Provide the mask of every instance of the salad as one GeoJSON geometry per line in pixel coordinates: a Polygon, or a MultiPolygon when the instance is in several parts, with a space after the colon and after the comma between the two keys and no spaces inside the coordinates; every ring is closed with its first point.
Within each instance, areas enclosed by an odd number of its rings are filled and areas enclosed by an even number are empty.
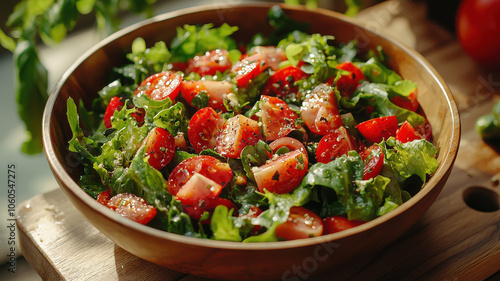
{"type": "Polygon", "coordinates": [[[84,165],[79,185],[100,203],[133,221],[170,232],[193,237],[230,241],[259,242],[300,239],[338,232],[367,222],[392,211],[419,191],[437,167],[431,129],[417,101],[417,85],[401,77],[385,65],[386,57],[381,48],[361,53],[354,42],[339,44],[332,35],[306,34],[307,24],[294,22],[276,5],[267,14],[274,32],[266,36],[257,33],[247,45],[230,38],[239,28],[225,24],[215,28],[212,24],[179,27],[171,43],[158,42],[148,48],[142,38],[135,39],[127,56],[128,64],[114,68],[109,84],[99,92],[90,109],[69,99],[67,105],[67,116],[74,137],[69,141],[70,150],[79,154],[84,165]]]}

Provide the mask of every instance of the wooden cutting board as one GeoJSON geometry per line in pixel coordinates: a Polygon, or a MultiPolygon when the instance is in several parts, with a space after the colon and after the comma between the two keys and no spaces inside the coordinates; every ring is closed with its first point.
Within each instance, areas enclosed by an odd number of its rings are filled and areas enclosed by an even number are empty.
{"type": "MultiPolygon", "coordinates": [[[[500,280],[500,217],[499,204],[500,154],[491,146],[483,142],[474,130],[475,119],[490,111],[494,101],[500,100],[500,74],[487,72],[478,68],[465,54],[454,37],[426,18],[425,4],[405,1],[388,1],[362,11],[356,19],[369,28],[386,34],[419,51],[438,70],[450,87],[458,104],[462,119],[462,138],[456,162],[449,179],[436,201],[414,227],[399,239],[381,252],[372,257],[362,257],[359,262],[339,272],[332,272],[323,276],[314,276],[304,273],[304,279],[321,280],[482,280],[500,280]]],[[[43,279],[50,280],[197,280],[209,280],[167,269],[143,260],[121,249],[87,222],[81,214],[73,207],[59,189],[35,197],[21,204],[17,211],[20,242],[24,256],[43,279]]]]}

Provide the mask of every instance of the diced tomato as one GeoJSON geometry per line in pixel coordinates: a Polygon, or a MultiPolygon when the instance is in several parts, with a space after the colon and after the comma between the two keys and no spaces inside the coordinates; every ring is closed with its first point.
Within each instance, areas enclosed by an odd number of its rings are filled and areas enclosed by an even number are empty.
{"type": "Polygon", "coordinates": [[[309,76],[299,68],[294,66],[288,66],[275,72],[267,81],[263,91],[263,95],[282,97],[292,94],[297,94],[298,90],[298,87],[293,85],[295,82],[303,79],[309,76]]]}
{"type": "Polygon", "coordinates": [[[403,143],[410,142],[414,140],[420,139],[424,138],[420,135],[420,133],[415,130],[411,124],[407,121],[405,121],[397,131],[396,134],[396,139],[402,142],[403,143]]]}
{"type": "Polygon", "coordinates": [[[183,80],[183,76],[175,72],[166,71],[151,75],[143,81],[135,91],[134,95],[144,94],[148,96],[151,100],[162,100],[168,97],[173,101],[174,101],[178,94],[180,89],[180,86],[183,80]]]}
{"type": "Polygon", "coordinates": [[[232,209],[237,210],[237,206],[233,202],[229,200],[224,198],[216,197],[216,198],[204,200],[199,201],[197,204],[191,205],[183,205],[184,211],[192,218],[199,221],[205,212],[209,212],[210,215],[208,219],[200,221],[205,224],[210,224],[210,217],[213,212],[217,206],[221,205],[225,206],[230,210],[232,209]]]}
{"type": "Polygon", "coordinates": [[[366,149],[361,155],[364,162],[363,176],[363,180],[368,180],[375,177],[380,174],[384,164],[384,155],[382,150],[379,145],[374,144],[366,149]]]}
{"type": "Polygon", "coordinates": [[[176,195],[176,198],[183,204],[189,205],[194,204],[202,200],[207,200],[212,199],[218,196],[222,190],[222,186],[211,179],[199,173],[195,172],[190,178],[179,190],[176,195]]]}
{"type": "Polygon", "coordinates": [[[342,76],[337,80],[336,84],[338,89],[342,96],[351,97],[354,92],[360,84],[359,81],[367,79],[366,78],[359,68],[350,62],[345,62],[339,64],[335,67],[336,69],[343,70],[348,72],[348,74],[342,76]]]}
{"type": "Polygon", "coordinates": [[[141,224],[146,224],[154,218],[157,212],[154,206],[149,205],[144,199],[140,197],[133,194],[127,193],[122,193],[114,196],[107,202],[107,207],[113,210],[117,213],[125,217],[141,224]]]}
{"type": "Polygon", "coordinates": [[[216,75],[217,72],[223,73],[225,71],[231,69],[232,64],[229,57],[229,52],[224,49],[218,49],[209,51],[202,55],[195,56],[194,58],[188,60],[188,65],[186,71],[188,73],[194,72],[200,74],[201,76],[208,75],[216,75]]]}
{"type": "Polygon", "coordinates": [[[262,61],[260,54],[258,54],[251,56],[247,57],[234,64],[231,71],[235,74],[235,79],[238,87],[245,87],[253,79],[263,72],[264,69],[261,67],[262,61]]]}
{"type": "Polygon", "coordinates": [[[212,156],[196,156],[187,159],[178,164],[171,172],[167,181],[167,189],[174,197],[179,191],[189,180],[196,172],[212,180],[223,187],[233,178],[233,172],[227,163],[224,163],[212,156]]]}
{"type": "Polygon", "coordinates": [[[181,92],[184,98],[188,103],[192,105],[192,99],[197,95],[203,93],[207,94],[209,98],[209,102],[208,106],[218,110],[227,111],[224,105],[224,101],[232,91],[232,84],[228,82],[220,81],[203,81],[183,81],[181,84],[181,92]]]}
{"type": "Polygon", "coordinates": [[[298,140],[290,137],[282,137],[274,141],[269,145],[271,149],[274,153],[280,148],[282,147],[286,147],[291,151],[298,150],[303,153],[307,158],[308,156],[307,151],[303,144],[298,140]]]}
{"type": "Polygon", "coordinates": [[[431,141],[432,139],[432,129],[431,125],[427,119],[426,119],[424,124],[416,126],[414,129],[419,132],[422,137],[428,141],[431,141]]]}
{"type": "Polygon", "coordinates": [[[106,191],[101,192],[96,199],[100,204],[107,206],[107,204],[110,198],[111,198],[111,194],[109,190],[104,190],[106,191]]]}
{"type": "Polygon", "coordinates": [[[302,119],[307,127],[314,133],[320,135],[324,135],[335,130],[343,125],[341,117],[338,108],[333,88],[325,84],[321,84],[316,87],[313,90],[306,98],[302,104],[300,111],[302,119]]]}
{"type": "Polygon", "coordinates": [[[383,116],[385,117],[380,117],[369,120],[361,123],[356,126],[359,132],[369,141],[374,143],[378,143],[385,139],[387,139],[392,136],[393,137],[395,136],[398,129],[398,121],[396,116],[383,116]]]}
{"type": "Polygon", "coordinates": [[[219,133],[216,139],[216,151],[225,157],[232,158],[239,158],[243,148],[249,145],[253,145],[257,143],[259,139],[262,139],[259,129],[258,122],[240,114],[230,118],[224,123],[223,128],[219,133]]]}
{"type": "Polygon", "coordinates": [[[355,227],[360,225],[364,223],[364,221],[359,221],[349,220],[344,216],[335,216],[331,217],[328,217],[324,219],[323,220],[324,231],[323,232],[324,235],[329,234],[335,233],[355,227]]]}
{"type": "Polygon", "coordinates": [[[417,90],[411,92],[408,97],[398,96],[392,97],[391,102],[400,107],[414,112],[419,108],[419,104],[417,100],[417,90]]]}
{"type": "Polygon", "coordinates": [[[120,97],[119,97],[114,96],[110,101],[108,105],[104,114],[103,120],[105,125],[108,129],[112,127],[111,119],[114,114],[115,111],[120,110],[124,105],[124,103],[122,102],[120,97]]]}
{"type": "Polygon", "coordinates": [[[275,232],[278,237],[288,240],[304,239],[308,238],[321,236],[323,233],[323,223],[321,219],[313,212],[303,207],[295,206],[290,209],[290,213],[288,218],[286,222],[282,224],[277,226],[275,232]]]}
{"type": "Polygon", "coordinates": [[[287,60],[285,52],[280,48],[272,46],[256,46],[250,50],[250,54],[259,54],[263,62],[261,65],[261,69],[271,68],[272,70],[277,71],[279,68],[279,64],[283,61],[287,60]]]}
{"type": "Polygon", "coordinates": [[[296,129],[295,121],[298,117],[296,113],[290,109],[287,103],[276,97],[262,95],[260,101],[259,105],[261,112],[261,117],[264,135],[267,142],[287,135],[292,131],[296,129]]]}
{"type": "Polygon", "coordinates": [[[175,151],[175,143],[174,138],[167,130],[157,127],[150,131],[146,138],[144,143],[145,149],[145,156],[150,156],[148,161],[151,166],[156,169],[159,170],[166,166],[170,162],[174,155],[175,151]]]}
{"type": "Polygon", "coordinates": [[[318,162],[324,163],[328,163],[340,156],[345,155],[350,151],[355,149],[355,147],[351,137],[347,130],[343,126],[330,133],[324,136],[323,137],[318,144],[316,152],[316,158],[318,162]]]}
{"type": "Polygon", "coordinates": [[[221,130],[224,123],[224,119],[211,107],[207,107],[199,110],[193,115],[189,123],[187,132],[189,141],[193,148],[198,153],[205,149],[211,149],[215,148],[216,144],[216,137],[220,130],[221,130]]]}
{"type": "Polygon", "coordinates": [[[269,162],[259,167],[255,167],[252,169],[257,186],[260,192],[264,192],[265,189],[271,192],[279,194],[287,193],[295,189],[300,183],[306,174],[308,167],[308,158],[299,150],[295,150],[284,154],[269,162]]]}

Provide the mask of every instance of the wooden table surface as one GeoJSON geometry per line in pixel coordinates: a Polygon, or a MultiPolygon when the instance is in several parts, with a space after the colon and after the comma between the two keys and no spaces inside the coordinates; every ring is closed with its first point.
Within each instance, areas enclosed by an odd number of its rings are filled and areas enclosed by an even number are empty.
{"type": "MultiPolygon", "coordinates": [[[[500,74],[482,70],[467,57],[454,37],[437,25],[427,20],[425,4],[395,0],[384,2],[364,10],[356,17],[359,22],[369,28],[386,34],[419,51],[437,70],[448,84],[458,104],[462,122],[462,138],[456,162],[449,179],[436,201],[414,227],[402,237],[381,252],[335,274],[327,276],[314,276],[312,280],[500,280],[500,211],[482,212],[469,207],[463,199],[471,196],[480,196],[482,201],[472,206],[482,205],[489,201],[498,206],[500,190],[498,183],[500,176],[500,153],[482,141],[474,129],[475,120],[481,115],[490,111],[494,102],[500,100],[500,74]]],[[[60,189],[34,197],[18,207],[19,238],[25,258],[45,280],[169,280],[197,281],[209,280],[164,268],[143,260],[121,249],[87,222],[65,197],[60,189]]]]}

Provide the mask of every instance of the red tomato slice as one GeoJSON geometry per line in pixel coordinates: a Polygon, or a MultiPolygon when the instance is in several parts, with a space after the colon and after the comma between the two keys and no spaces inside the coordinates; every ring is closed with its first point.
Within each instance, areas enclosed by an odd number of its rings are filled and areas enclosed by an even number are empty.
{"type": "Polygon", "coordinates": [[[345,62],[337,65],[335,68],[350,72],[346,75],[342,75],[337,81],[336,84],[338,89],[342,96],[351,97],[352,95],[359,85],[359,80],[365,80],[366,78],[359,68],[350,62],[345,62]]]}
{"type": "Polygon", "coordinates": [[[183,205],[184,212],[185,212],[192,218],[199,221],[205,212],[209,212],[210,214],[209,218],[200,222],[206,224],[210,224],[210,217],[213,212],[217,206],[221,205],[225,206],[230,210],[232,209],[237,210],[237,206],[234,203],[227,199],[217,197],[215,198],[201,201],[197,204],[191,205],[183,205]]]}
{"type": "Polygon", "coordinates": [[[324,219],[323,220],[324,231],[323,232],[324,235],[329,234],[335,233],[355,227],[365,223],[364,221],[356,221],[352,220],[352,221],[348,220],[345,216],[334,216],[332,217],[328,217],[324,219]]]}
{"type": "Polygon", "coordinates": [[[201,174],[195,172],[190,178],[179,190],[176,195],[176,198],[183,204],[190,205],[200,201],[201,200],[207,200],[212,199],[218,196],[222,190],[222,186],[211,179],[201,174]]]}
{"type": "Polygon", "coordinates": [[[419,104],[417,100],[417,90],[411,92],[408,97],[398,96],[392,97],[391,102],[400,107],[414,112],[418,110],[419,104]]]}
{"type": "Polygon", "coordinates": [[[272,46],[257,46],[253,48],[249,52],[255,54],[259,54],[263,62],[261,65],[261,69],[263,70],[267,68],[270,68],[276,72],[279,68],[279,64],[283,61],[287,60],[285,52],[280,48],[272,46]]]}
{"type": "Polygon", "coordinates": [[[112,127],[111,119],[114,114],[115,111],[120,110],[124,105],[124,104],[119,97],[113,97],[110,101],[108,105],[104,114],[103,120],[106,127],[108,129],[112,127]]]}
{"type": "Polygon", "coordinates": [[[324,163],[328,163],[340,156],[345,155],[350,151],[355,149],[354,144],[347,130],[343,126],[330,133],[323,137],[318,144],[316,152],[316,158],[318,162],[324,163]]]}
{"type": "Polygon", "coordinates": [[[171,71],[178,72],[176,71],[186,72],[186,70],[188,66],[188,64],[184,62],[170,62],[168,68],[171,71]]]}
{"type": "Polygon", "coordinates": [[[199,110],[194,114],[189,123],[187,132],[189,141],[196,152],[198,153],[205,149],[211,149],[215,148],[216,144],[216,137],[219,131],[221,130],[224,123],[224,119],[211,107],[207,107],[199,110]]]}
{"type": "Polygon", "coordinates": [[[136,106],[134,113],[133,111],[130,115],[137,121],[139,127],[143,125],[144,123],[145,114],[145,110],[142,108],[137,108],[136,106]]]}
{"type": "Polygon", "coordinates": [[[265,189],[272,193],[282,194],[290,192],[298,186],[306,174],[308,167],[308,158],[299,150],[294,150],[282,155],[271,161],[259,167],[256,167],[252,169],[257,186],[260,192],[264,192],[265,189]]]}
{"type": "Polygon", "coordinates": [[[405,121],[397,131],[396,134],[396,140],[398,140],[402,142],[403,143],[410,142],[414,140],[420,139],[424,138],[420,135],[420,133],[415,130],[411,124],[407,121],[405,121]]]}
{"type": "Polygon", "coordinates": [[[264,69],[261,66],[261,60],[262,62],[261,55],[257,54],[252,56],[247,57],[236,63],[232,66],[232,71],[235,75],[235,79],[238,87],[245,87],[253,79],[263,72],[264,69]]]}
{"type": "Polygon", "coordinates": [[[220,161],[214,157],[210,156],[196,156],[186,159],[177,165],[170,174],[167,183],[167,188],[170,193],[175,196],[179,191],[189,180],[196,172],[212,180],[223,187],[232,179],[233,173],[228,164],[220,161]]]}
{"type": "Polygon", "coordinates": [[[145,156],[150,156],[148,161],[151,166],[156,169],[159,170],[166,166],[170,162],[174,155],[175,151],[175,142],[174,138],[167,130],[157,127],[150,131],[146,138],[144,143],[145,149],[145,156]]]}
{"type": "Polygon", "coordinates": [[[314,133],[320,135],[324,135],[335,130],[343,125],[339,112],[333,88],[325,84],[320,84],[307,96],[302,105],[300,111],[302,119],[308,128],[314,133]]]}
{"type": "Polygon", "coordinates": [[[262,95],[259,105],[261,112],[261,118],[263,129],[264,134],[266,141],[274,140],[287,135],[292,131],[296,129],[295,121],[298,117],[296,113],[290,109],[287,103],[278,98],[269,96],[262,95]]]}
{"type": "Polygon", "coordinates": [[[99,203],[105,206],[107,206],[107,204],[110,198],[111,198],[111,194],[109,190],[104,190],[106,191],[101,192],[96,199],[99,203]]]}
{"type": "Polygon", "coordinates": [[[173,101],[174,101],[178,94],[180,89],[180,86],[183,80],[183,76],[174,72],[169,71],[165,71],[151,75],[143,81],[135,91],[134,95],[143,94],[147,95],[150,99],[155,100],[162,100],[168,97],[173,101]]]}
{"type": "Polygon", "coordinates": [[[200,74],[201,76],[208,75],[216,75],[217,71],[222,73],[227,70],[231,69],[232,64],[229,57],[229,52],[224,49],[217,49],[210,51],[206,52],[204,55],[200,55],[188,60],[188,65],[186,71],[188,73],[194,72],[200,74]]]}
{"type": "Polygon", "coordinates": [[[271,149],[274,153],[280,148],[282,147],[286,147],[291,151],[298,150],[304,154],[307,159],[308,156],[307,151],[303,144],[298,140],[290,137],[282,137],[274,141],[269,145],[271,149]]]}
{"type": "Polygon", "coordinates": [[[299,68],[294,66],[289,66],[275,72],[267,81],[263,91],[263,95],[275,96],[280,97],[284,97],[291,94],[297,94],[298,90],[298,87],[294,86],[294,83],[309,76],[299,68]]]}
{"type": "Polygon", "coordinates": [[[277,226],[275,231],[277,236],[284,239],[289,240],[304,239],[308,238],[321,236],[323,233],[323,223],[319,216],[318,216],[313,212],[303,207],[295,206],[290,209],[290,213],[288,218],[286,222],[282,224],[277,226]]]}
{"type": "Polygon", "coordinates": [[[398,121],[396,116],[383,116],[385,117],[380,117],[368,120],[357,125],[357,128],[362,135],[369,141],[374,143],[378,143],[385,139],[387,139],[392,136],[394,137],[398,128],[398,121]]]}
{"type": "Polygon", "coordinates": [[[363,180],[368,180],[375,177],[380,174],[384,164],[384,155],[382,150],[379,145],[373,145],[369,147],[364,151],[360,154],[364,162],[363,176],[363,180]]]}
{"type": "Polygon", "coordinates": [[[155,208],[147,203],[144,199],[140,197],[133,194],[127,193],[122,193],[112,197],[107,203],[107,207],[113,210],[117,213],[127,218],[144,225],[146,224],[154,218],[157,212],[155,208]]]}
{"type": "Polygon", "coordinates": [[[229,118],[225,123],[222,130],[219,133],[216,139],[216,151],[225,157],[232,158],[236,158],[240,157],[241,152],[245,146],[256,144],[261,137],[259,129],[258,122],[240,114],[229,118]]]}
{"type": "Polygon", "coordinates": [[[180,88],[182,94],[184,98],[188,103],[192,105],[192,99],[197,95],[201,93],[206,93],[209,98],[209,102],[208,106],[218,110],[227,111],[224,105],[224,101],[227,97],[232,91],[232,84],[228,82],[220,81],[183,81],[180,88]]]}

